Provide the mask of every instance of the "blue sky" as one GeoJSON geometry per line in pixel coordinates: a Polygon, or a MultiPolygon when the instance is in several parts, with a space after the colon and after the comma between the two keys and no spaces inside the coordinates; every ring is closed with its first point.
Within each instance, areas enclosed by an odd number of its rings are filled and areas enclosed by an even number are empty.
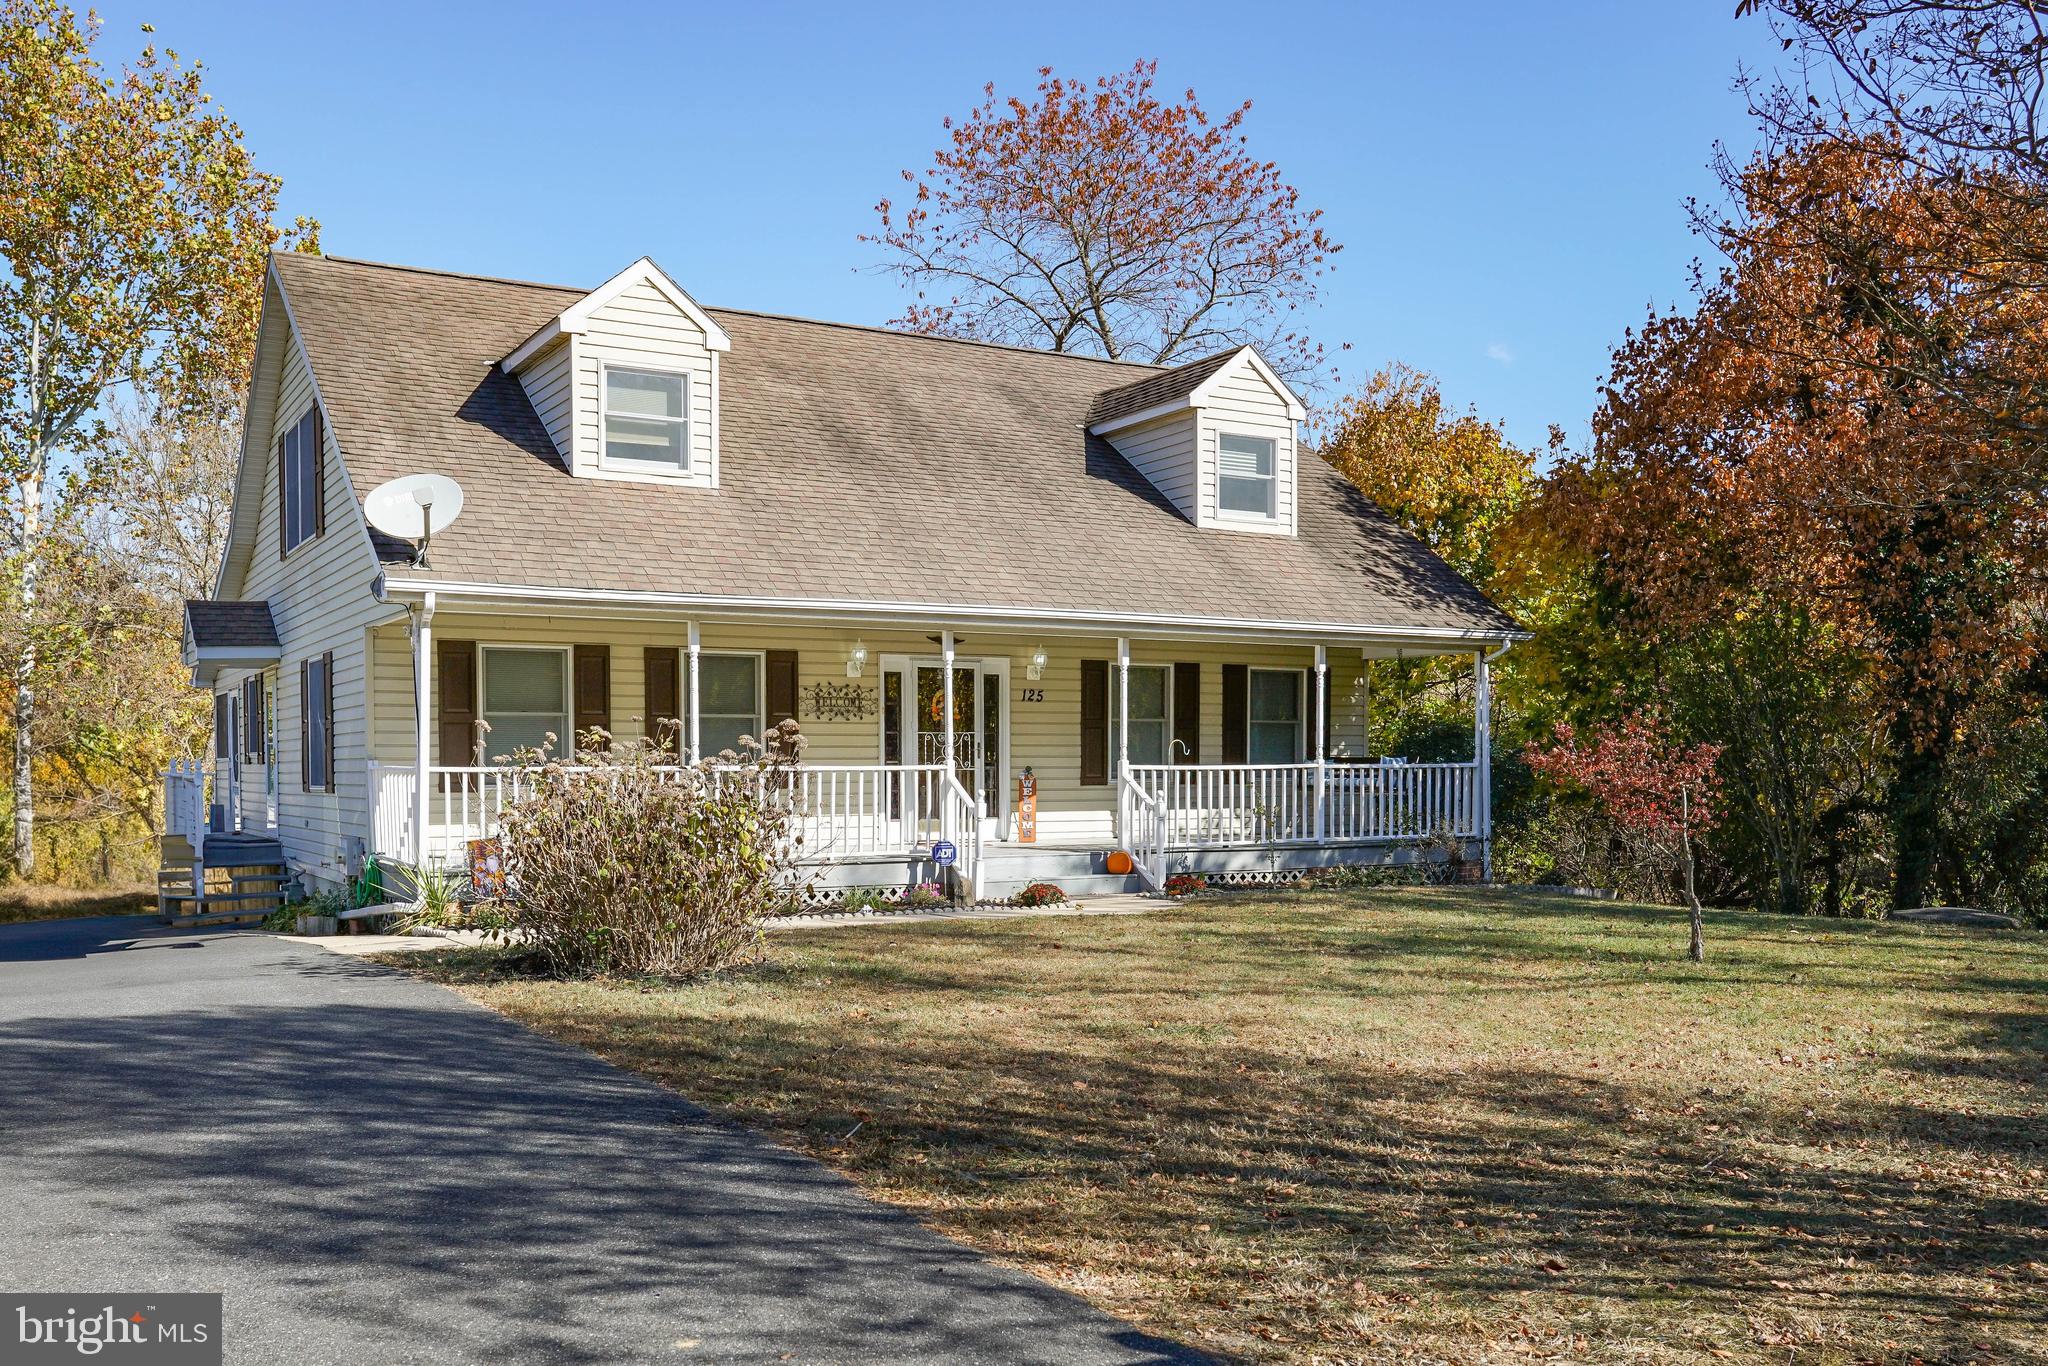
{"type": "Polygon", "coordinates": [[[1327,346],[1348,342],[1347,378],[1394,357],[1439,373],[1452,400],[1504,421],[1517,441],[1539,443],[1551,421],[1582,437],[1611,346],[1650,304],[1679,301],[1699,243],[1688,233],[1684,199],[1715,192],[1707,164],[1716,138],[1746,150],[1752,130],[1730,83],[1739,61],[1769,64],[1774,46],[1756,20],[1734,21],[1732,0],[1310,4],[742,5],[380,4],[295,7],[117,0],[100,4],[108,62],[132,52],[146,20],[162,42],[206,63],[217,98],[243,125],[260,165],[284,177],[286,209],[319,217],[329,253],[565,283],[594,285],[643,252],[654,255],[705,303],[882,323],[901,305],[895,284],[869,271],[872,205],[939,144],[942,118],[971,108],[984,82],[1028,93],[1039,65],[1091,77],[1155,56],[1166,89],[1192,86],[1212,111],[1250,98],[1252,149],[1278,162],[1345,247],[1311,327],[1327,346]]]}

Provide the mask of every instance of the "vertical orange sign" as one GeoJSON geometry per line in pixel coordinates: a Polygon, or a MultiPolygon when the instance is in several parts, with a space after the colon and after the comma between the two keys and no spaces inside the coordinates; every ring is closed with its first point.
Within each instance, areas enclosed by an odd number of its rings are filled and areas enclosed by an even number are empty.
{"type": "Polygon", "coordinates": [[[1020,776],[1018,782],[1017,827],[1017,840],[1022,843],[1033,843],[1036,839],[1036,797],[1037,783],[1033,771],[1027,767],[1020,776]]]}

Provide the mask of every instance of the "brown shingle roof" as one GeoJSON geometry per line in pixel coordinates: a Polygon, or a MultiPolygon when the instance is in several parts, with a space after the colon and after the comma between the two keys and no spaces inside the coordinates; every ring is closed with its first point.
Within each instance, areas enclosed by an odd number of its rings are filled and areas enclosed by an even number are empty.
{"type": "Polygon", "coordinates": [[[1185,398],[1238,354],[1241,348],[1233,348],[1171,369],[1150,374],[1133,382],[1098,395],[1087,417],[1090,427],[1185,398]]]}
{"type": "Polygon", "coordinates": [[[276,266],[358,496],[390,477],[425,470],[449,473],[465,486],[465,514],[433,542],[430,578],[527,586],[1247,620],[1505,631],[1513,625],[1481,595],[1317,458],[1303,459],[1298,538],[1197,529],[1085,423],[1106,390],[1130,388],[1136,366],[723,309],[708,310],[733,339],[721,363],[720,488],[708,490],[571,478],[518,383],[495,364],[582,291],[325,258],[279,254],[276,266]]]}
{"type": "Polygon", "coordinates": [[[279,649],[280,643],[268,603],[263,601],[186,600],[185,607],[190,633],[197,648],[234,648],[279,649]]]}

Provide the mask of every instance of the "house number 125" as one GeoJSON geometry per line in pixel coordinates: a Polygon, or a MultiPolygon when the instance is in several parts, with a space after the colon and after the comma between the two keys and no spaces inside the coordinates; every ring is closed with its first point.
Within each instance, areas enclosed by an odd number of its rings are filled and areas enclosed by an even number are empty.
{"type": "Polygon", "coordinates": [[[1042,703],[1046,697],[1043,688],[1024,688],[1022,692],[1022,701],[1028,703],[1042,703]]]}

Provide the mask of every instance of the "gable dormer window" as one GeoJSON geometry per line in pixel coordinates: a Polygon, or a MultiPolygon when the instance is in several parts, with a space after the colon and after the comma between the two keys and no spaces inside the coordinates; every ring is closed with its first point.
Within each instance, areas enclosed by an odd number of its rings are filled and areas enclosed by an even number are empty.
{"type": "Polygon", "coordinates": [[[288,555],[305,541],[324,532],[324,456],[321,426],[317,408],[309,408],[295,424],[281,432],[277,444],[278,482],[280,501],[280,555],[288,555]]]}
{"type": "Polygon", "coordinates": [[[1217,506],[1221,514],[1230,517],[1271,521],[1277,518],[1275,443],[1273,439],[1226,432],[1218,434],[1217,506]]]}
{"type": "Polygon", "coordinates": [[[603,462],[620,469],[689,470],[688,375],[680,373],[606,365],[602,376],[603,462]]]}

